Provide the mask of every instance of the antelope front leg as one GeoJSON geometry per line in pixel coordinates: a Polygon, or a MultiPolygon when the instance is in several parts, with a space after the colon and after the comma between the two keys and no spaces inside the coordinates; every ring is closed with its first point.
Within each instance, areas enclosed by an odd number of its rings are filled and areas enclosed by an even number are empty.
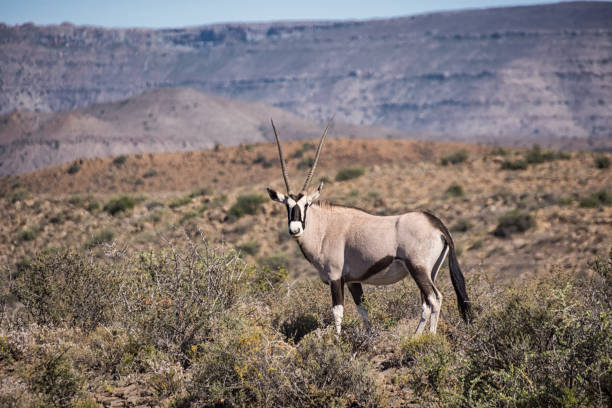
{"type": "Polygon", "coordinates": [[[371,324],[368,317],[368,313],[366,309],[364,309],[361,305],[363,298],[363,289],[361,283],[348,283],[347,285],[355,303],[357,310],[362,318],[365,325],[368,330],[371,329],[371,324]]]}
{"type": "Polygon", "coordinates": [[[344,282],[342,278],[330,281],[330,285],[333,305],[332,310],[335,322],[336,335],[341,335],[341,325],[343,317],[344,289],[344,282]]]}

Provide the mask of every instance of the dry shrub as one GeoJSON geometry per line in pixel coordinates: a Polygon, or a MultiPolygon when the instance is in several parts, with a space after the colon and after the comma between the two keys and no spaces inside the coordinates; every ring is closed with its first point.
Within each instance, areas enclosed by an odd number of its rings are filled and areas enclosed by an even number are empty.
{"type": "Polygon", "coordinates": [[[121,289],[124,309],[122,319],[125,325],[145,344],[150,344],[162,350],[181,355],[185,353],[192,346],[204,340],[215,319],[220,318],[247,294],[247,279],[254,271],[233,251],[225,252],[212,247],[205,243],[203,247],[198,247],[194,244],[183,250],[173,248],[166,251],[143,253],[131,261],[131,269],[125,278],[121,289]]]}
{"type": "Polygon", "coordinates": [[[379,406],[382,401],[381,392],[367,363],[352,357],[350,346],[337,340],[329,330],[325,332],[318,330],[308,335],[296,347],[285,343],[275,333],[247,325],[243,322],[219,336],[217,341],[203,344],[193,381],[189,387],[191,404],[197,406],[223,405],[228,406],[313,407],[368,407],[379,406]]]}
{"type": "Polygon", "coordinates": [[[73,325],[86,329],[90,329],[107,322],[111,319],[113,304],[117,296],[117,276],[107,268],[90,257],[79,255],[70,250],[50,250],[39,253],[34,260],[23,265],[14,285],[13,292],[35,321],[40,324],[73,325]]]}

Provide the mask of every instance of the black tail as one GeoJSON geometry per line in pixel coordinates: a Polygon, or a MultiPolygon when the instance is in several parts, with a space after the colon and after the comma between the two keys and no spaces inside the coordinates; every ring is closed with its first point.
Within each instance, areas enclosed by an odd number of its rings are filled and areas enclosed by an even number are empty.
{"type": "Polygon", "coordinates": [[[442,233],[445,240],[449,247],[449,267],[451,279],[457,297],[458,307],[464,321],[467,323],[473,318],[472,314],[471,305],[466,290],[464,277],[460,268],[457,258],[453,240],[446,226],[434,215],[428,212],[424,212],[428,217],[442,233]]]}

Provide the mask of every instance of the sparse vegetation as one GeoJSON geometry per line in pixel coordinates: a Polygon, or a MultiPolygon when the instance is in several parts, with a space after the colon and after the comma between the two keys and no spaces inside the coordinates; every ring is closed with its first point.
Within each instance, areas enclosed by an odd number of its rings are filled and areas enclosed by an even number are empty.
{"type": "Polygon", "coordinates": [[[441,163],[443,166],[461,164],[459,163],[464,163],[467,159],[468,158],[468,154],[466,150],[459,150],[455,152],[446,156],[441,159],[441,163]]]}
{"type": "Polygon", "coordinates": [[[314,158],[312,157],[303,157],[298,164],[298,169],[310,169],[314,163],[314,158]]]}
{"type": "Polygon", "coordinates": [[[236,219],[241,217],[245,215],[254,215],[263,203],[267,201],[266,198],[261,195],[257,194],[247,194],[245,195],[240,195],[237,200],[237,202],[228,210],[228,215],[236,219]]]}
{"type": "Polygon", "coordinates": [[[473,226],[469,221],[465,219],[461,219],[454,224],[450,227],[450,231],[453,232],[463,233],[469,231],[473,226]]]}
{"type": "Polygon", "coordinates": [[[186,196],[178,197],[169,202],[168,205],[169,208],[174,209],[184,206],[190,203],[192,199],[191,195],[184,195],[186,196]]]}
{"type": "Polygon", "coordinates": [[[337,173],[335,177],[335,180],[340,182],[349,180],[354,179],[360,177],[364,174],[365,174],[365,169],[362,167],[354,167],[350,168],[346,168],[339,171],[337,173]]]}
{"type": "Polygon", "coordinates": [[[601,190],[596,192],[595,192],[588,196],[581,199],[580,202],[580,207],[587,208],[595,208],[603,206],[608,206],[612,205],[612,193],[608,190],[601,190]]]}
{"type": "Polygon", "coordinates": [[[261,246],[258,241],[248,241],[243,243],[236,246],[236,250],[242,253],[249,255],[254,256],[258,253],[261,246]]]}
{"type": "Polygon", "coordinates": [[[95,233],[85,242],[84,247],[87,249],[91,249],[102,244],[106,243],[111,242],[114,237],[114,232],[109,229],[104,229],[95,233]]]}
{"type": "Polygon", "coordinates": [[[594,163],[596,168],[599,169],[606,169],[610,168],[610,159],[608,156],[600,155],[599,155],[594,157],[594,163]]]}
{"type": "Polygon", "coordinates": [[[22,188],[18,188],[13,191],[13,192],[9,194],[8,198],[10,202],[14,204],[15,203],[19,201],[22,201],[28,198],[29,198],[30,194],[26,189],[22,188]]]}
{"type": "Polygon", "coordinates": [[[508,237],[515,233],[522,233],[536,226],[534,217],[528,213],[515,210],[506,214],[499,218],[497,227],[493,232],[494,235],[500,237],[508,237]]]}
{"type": "Polygon", "coordinates": [[[119,167],[123,166],[125,164],[127,160],[127,156],[123,155],[122,155],[115,157],[112,162],[114,166],[119,167]]]}
{"type": "Polygon", "coordinates": [[[464,190],[462,186],[456,183],[453,183],[446,189],[445,194],[446,196],[455,197],[460,197],[464,195],[464,190]]]}
{"type": "Polygon", "coordinates": [[[528,165],[527,161],[520,159],[516,160],[506,160],[501,163],[500,169],[505,170],[511,170],[515,171],[520,170],[526,170],[528,166],[528,165]]]}
{"type": "Polygon", "coordinates": [[[142,177],[145,178],[150,178],[154,177],[158,175],[158,171],[155,169],[150,169],[143,173],[142,177]]]}
{"type": "Polygon", "coordinates": [[[39,232],[40,231],[36,228],[23,228],[17,233],[16,238],[19,242],[28,241],[33,241],[38,236],[39,232]]]}
{"type": "Polygon", "coordinates": [[[567,152],[561,151],[549,151],[543,150],[539,145],[535,145],[525,154],[525,161],[529,164],[538,164],[551,161],[558,160],[566,160],[571,158],[571,154],[567,152]]]}
{"type": "Polygon", "coordinates": [[[103,210],[114,216],[126,211],[131,210],[135,206],[136,202],[134,198],[127,196],[118,196],[110,200],[105,204],[103,210]]]}
{"type": "Polygon", "coordinates": [[[202,187],[194,190],[189,194],[190,198],[195,198],[201,196],[207,196],[212,194],[214,190],[210,187],[202,187]]]}
{"type": "Polygon", "coordinates": [[[76,174],[81,168],[81,166],[79,162],[75,161],[68,167],[67,172],[69,174],[76,174]]]}

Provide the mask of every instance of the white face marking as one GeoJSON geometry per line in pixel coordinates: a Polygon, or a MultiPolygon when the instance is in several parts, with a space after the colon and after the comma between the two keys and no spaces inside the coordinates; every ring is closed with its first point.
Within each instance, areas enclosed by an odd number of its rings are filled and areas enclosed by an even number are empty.
{"type": "Polygon", "coordinates": [[[298,221],[291,221],[289,225],[289,230],[290,234],[294,237],[298,237],[302,235],[303,234],[302,223],[298,221]]]}

